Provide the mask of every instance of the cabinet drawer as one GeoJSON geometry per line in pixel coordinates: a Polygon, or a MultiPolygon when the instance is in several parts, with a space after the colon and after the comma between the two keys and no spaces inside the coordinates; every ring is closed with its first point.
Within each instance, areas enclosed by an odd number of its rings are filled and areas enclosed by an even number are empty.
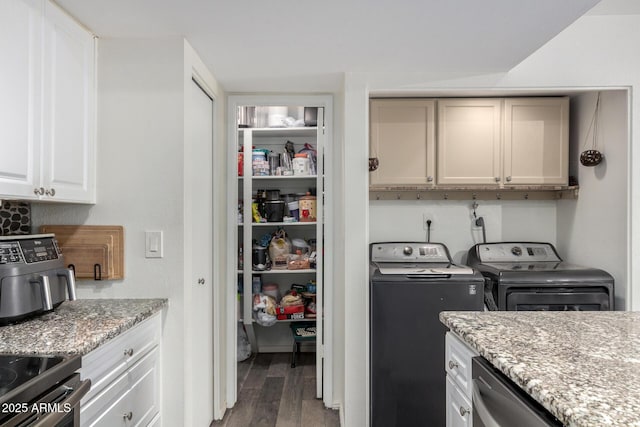
{"type": "Polygon", "coordinates": [[[447,377],[446,388],[447,401],[446,414],[446,427],[471,427],[473,423],[471,402],[451,379],[451,377],[447,377]]]}
{"type": "Polygon", "coordinates": [[[470,348],[452,333],[448,331],[445,338],[445,369],[449,378],[457,384],[466,396],[470,398],[472,391],[472,358],[478,355],[474,350],[470,348]]]}
{"type": "Polygon", "coordinates": [[[81,406],[81,426],[104,427],[148,425],[159,412],[159,378],[157,366],[158,354],[158,348],[154,349],[137,362],[131,369],[103,390],[87,403],[81,406]]]}
{"type": "Polygon", "coordinates": [[[92,382],[92,387],[88,394],[83,398],[82,402],[87,402],[134,364],[146,353],[158,345],[160,337],[161,320],[160,315],[157,314],[134,327],[83,357],[80,372],[82,379],[89,378],[92,382]]]}

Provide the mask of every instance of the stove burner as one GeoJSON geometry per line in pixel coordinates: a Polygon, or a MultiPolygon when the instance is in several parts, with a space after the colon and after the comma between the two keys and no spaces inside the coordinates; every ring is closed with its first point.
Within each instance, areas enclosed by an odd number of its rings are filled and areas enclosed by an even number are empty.
{"type": "Polygon", "coordinates": [[[64,359],[60,357],[21,356],[19,355],[0,355],[0,397],[63,361],[64,359]]]}
{"type": "Polygon", "coordinates": [[[9,390],[10,390],[14,387],[11,387],[18,377],[18,374],[12,369],[4,367],[0,367],[0,395],[2,395],[9,390]]]}

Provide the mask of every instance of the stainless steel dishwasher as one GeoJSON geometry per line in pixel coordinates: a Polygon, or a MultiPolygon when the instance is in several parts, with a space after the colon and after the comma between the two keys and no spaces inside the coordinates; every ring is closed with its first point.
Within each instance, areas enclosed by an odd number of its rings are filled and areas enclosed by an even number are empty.
{"type": "Polygon", "coordinates": [[[472,363],[473,391],[473,427],[534,427],[563,426],[554,416],[492,365],[482,357],[474,357],[472,363]]]}

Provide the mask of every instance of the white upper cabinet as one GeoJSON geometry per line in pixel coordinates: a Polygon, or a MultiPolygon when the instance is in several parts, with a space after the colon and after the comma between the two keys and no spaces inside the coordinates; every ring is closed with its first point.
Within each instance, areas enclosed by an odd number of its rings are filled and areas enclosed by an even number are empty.
{"type": "Polygon", "coordinates": [[[42,16],[37,1],[1,0],[0,5],[0,54],[2,58],[2,65],[0,69],[0,132],[0,196],[12,195],[19,198],[34,198],[34,188],[39,186],[40,179],[38,166],[40,153],[41,84],[40,77],[41,62],[42,16]]]}
{"type": "Polygon", "coordinates": [[[501,181],[501,117],[502,99],[440,99],[438,103],[438,142],[437,183],[449,185],[484,184],[495,184],[501,181]]]}
{"type": "Polygon", "coordinates": [[[568,181],[569,126],[569,98],[510,98],[505,100],[504,163],[505,184],[546,184],[567,185],[568,181]]]}
{"type": "Polygon", "coordinates": [[[438,100],[438,158],[437,167],[438,184],[449,185],[496,185],[500,187],[516,185],[568,185],[568,153],[569,99],[565,97],[543,97],[539,98],[474,99],[450,99],[438,100]]]}
{"type": "Polygon", "coordinates": [[[43,123],[42,180],[45,191],[55,192],[52,197],[57,200],[93,202],[95,198],[95,70],[95,45],[94,36],[79,25],[52,3],[45,2],[44,94],[43,123]]]}
{"type": "Polygon", "coordinates": [[[95,37],[49,1],[19,0],[3,0],[0,4],[0,54],[6,59],[0,84],[3,95],[0,99],[0,108],[3,124],[0,128],[0,148],[3,154],[0,159],[0,198],[45,200],[90,203],[95,202],[95,37]]]}
{"type": "Polygon", "coordinates": [[[376,157],[380,160],[378,169],[370,174],[370,185],[418,184],[435,185],[435,101],[422,99],[373,99],[370,104],[370,157],[376,157]]]}

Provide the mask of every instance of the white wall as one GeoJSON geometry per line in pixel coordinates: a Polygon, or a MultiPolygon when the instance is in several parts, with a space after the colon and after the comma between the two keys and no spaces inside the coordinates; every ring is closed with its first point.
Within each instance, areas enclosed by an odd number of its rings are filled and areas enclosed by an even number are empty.
{"type": "Polygon", "coordinates": [[[570,262],[604,269],[612,274],[615,280],[616,309],[622,310],[627,308],[629,285],[627,281],[627,255],[629,244],[627,228],[628,214],[627,210],[628,178],[628,100],[626,91],[606,91],[601,93],[600,119],[598,129],[598,149],[604,153],[604,161],[596,167],[585,167],[579,164],[579,153],[592,147],[592,131],[587,135],[593,115],[597,94],[591,93],[575,97],[571,104],[572,115],[571,136],[571,175],[576,176],[580,185],[580,197],[575,200],[565,200],[558,202],[558,248],[561,255],[566,254],[565,259],[570,262]]]}
{"type": "MultiPolygon", "coordinates": [[[[369,206],[370,219],[369,236],[370,242],[383,241],[426,241],[426,232],[423,225],[423,214],[428,213],[432,219],[431,230],[431,241],[445,244],[456,263],[465,263],[468,249],[475,244],[483,242],[482,229],[476,226],[471,201],[381,201],[371,200],[369,206]]],[[[556,243],[556,201],[489,201],[479,200],[475,216],[484,218],[487,241],[542,241],[556,243]]]]}
{"type": "MultiPolygon", "coordinates": [[[[345,215],[357,213],[358,220],[344,220],[350,237],[341,248],[350,261],[345,266],[345,295],[349,305],[345,310],[345,340],[344,403],[346,426],[367,426],[368,362],[368,329],[367,314],[368,272],[365,246],[370,240],[367,192],[368,180],[362,169],[366,163],[368,139],[368,110],[367,101],[371,93],[420,94],[428,95],[458,94],[482,91],[488,94],[510,90],[554,89],[559,92],[568,88],[621,87],[640,88],[640,57],[635,53],[640,43],[640,16],[593,16],[584,16],[508,73],[504,74],[469,76],[415,74],[399,75],[376,75],[361,73],[347,73],[345,79],[345,164],[350,166],[345,168],[345,215]]],[[[640,186],[635,185],[640,179],[637,169],[631,168],[630,173],[630,225],[640,224],[640,186]]],[[[640,264],[625,267],[632,290],[630,308],[640,309],[640,286],[635,278],[640,278],[640,264]]],[[[640,252],[640,227],[631,227],[631,245],[627,249],[627,258],[640,252]]],[[[615,223],[619,217],[606,205],[607,219],[617,235],[628,230],[627,223],[615,223]]],[[[632,165],[640,165],[640,151],[631,149],[632,165]]],[[[640,132],[631,133],[631,147],[640,145],[640,132]]],[[[632,116],[631,129],[640,129],[640,115],[632,116]]],[[[640,101],[633,97],[631,111],[640,109],[640,101]]]]}
{"type": "MultiPolygon", "coordinates": [[[[118,281],[78,281],[77,292],[79,298],[147,298],[160,297],[170,299],[163,326],[162,370],[163,388],[163,425],[184,425],[184,391],[185,342],[185,299],[184,284],[185,268],[183,255],[185,244],[183,177],[184,108],[185,86],[191,75],[185,75],[196,59],[182,38],[162,39],[100,39],[98,73],[98,141],[97,202],[95,206],[33,204],[32,215],[34,226],[45,224],[123,224],[125,231],[125,279],[118,281]],[[164,258],[148,260],[144,257],[145,230],[162,230],[164,234],[164,258]]],[[[224,159],[220,171],[224,176],[224,159]]],[[[223,109],[217,113],[221,118],[224,113],[223,109]]]]}

